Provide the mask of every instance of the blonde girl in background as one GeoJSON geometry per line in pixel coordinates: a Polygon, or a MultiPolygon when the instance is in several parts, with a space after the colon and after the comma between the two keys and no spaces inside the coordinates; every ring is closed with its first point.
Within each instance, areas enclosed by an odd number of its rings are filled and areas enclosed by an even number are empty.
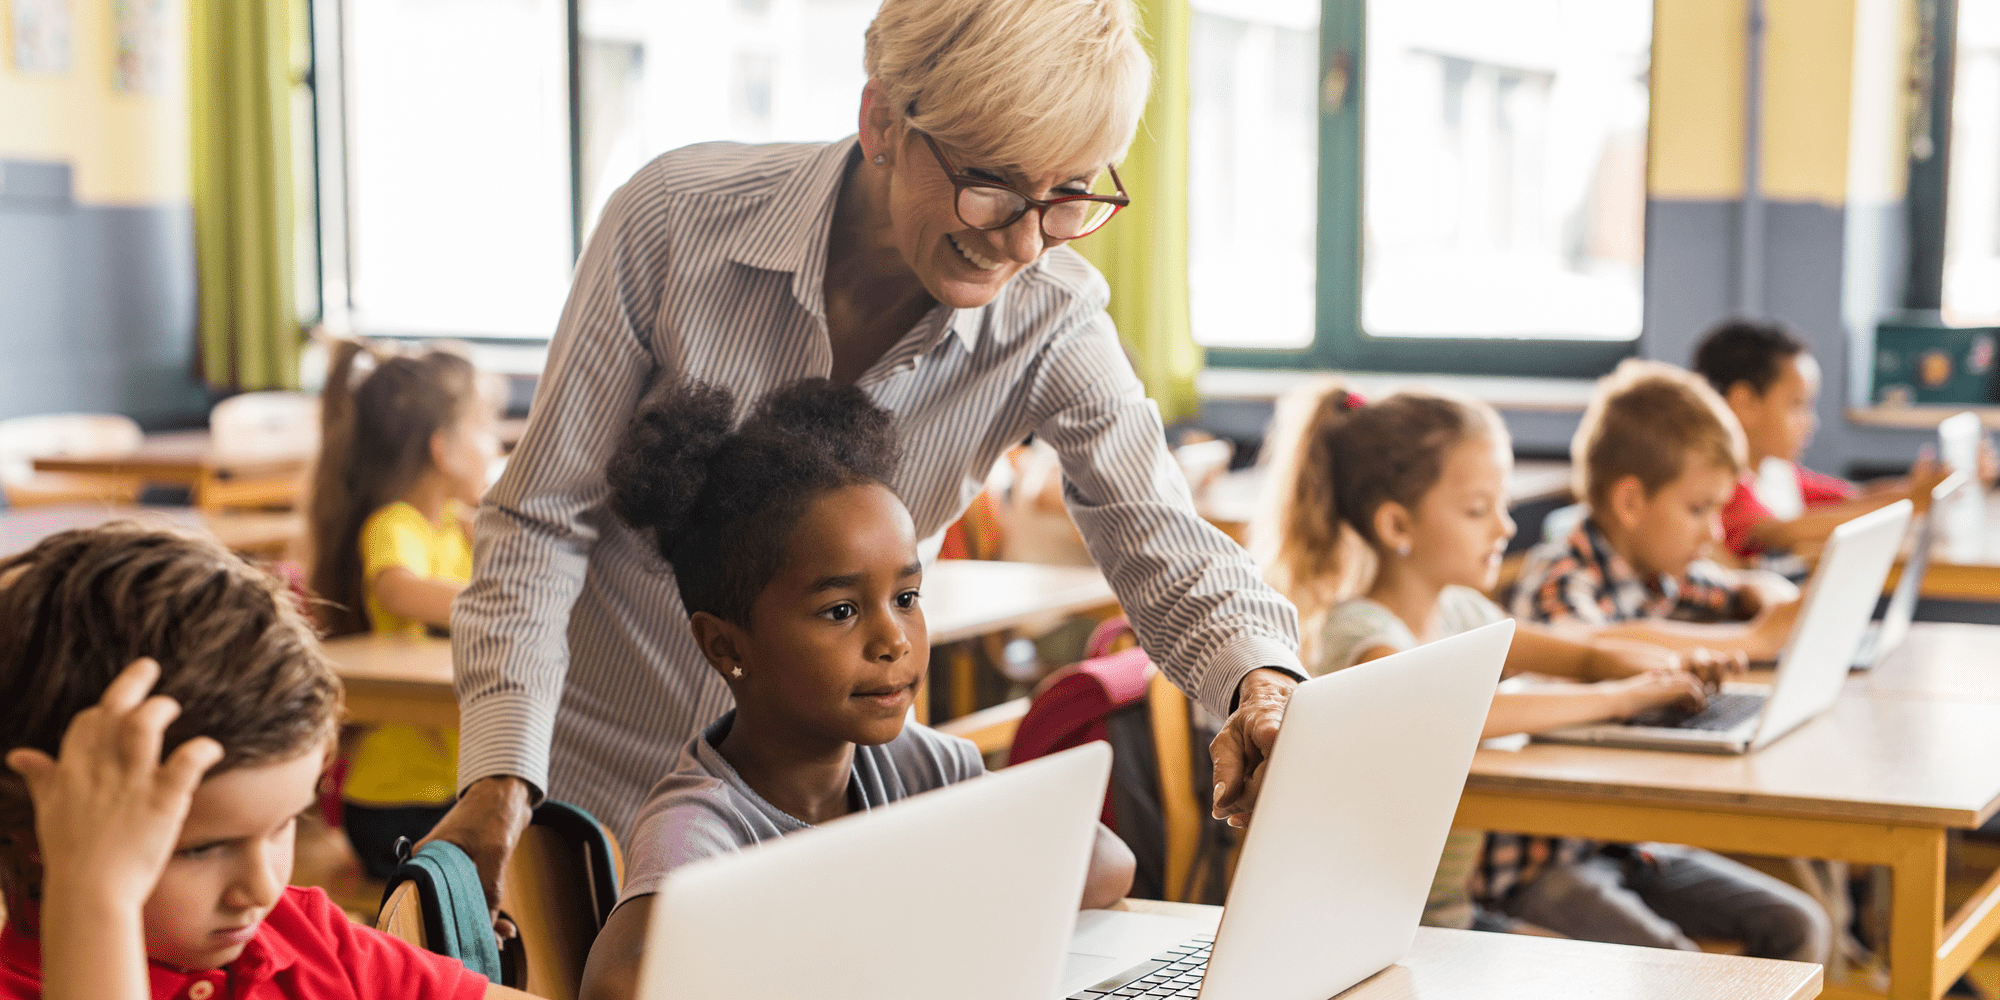
{"type": "MultiPolygon", "coordinates": [[[[1514,523],[1507,511],[1512,454],[1510,437],[1495,411],[1479,402],[1420,391],[1399,392],[1371,404],[1334,382],[1309,387],[1282,400],[1266,447],[1272,448],[1275,507],[1257,524],[1257,547],[1275,584],[1299,606],[1305,666],[1316,676],[1472,629],[1508,617],[1485,593],[1494,585],[1514,523]]],[[[1484,733],[1488,737],[1532,732],[1629,715],[1678,702],[1699,703],[1733,661],[1703,652],[1686,655],[1633,642],[1608,639],[1585,643],[1564,639],[1523,623],[1505,664],[1505,676],[1530,673],[1587,682],[1496,694],[1484,733]]],[[[1481,851],[1482,833],[1457,830],[1449,840],[1424,920],[1436,926],[1472,927],[1476,911],[1468,885],[1481,851]]]]}
{"type": "MultiPolygon", "coordinates": [[[[309,579],[327,637],[369,632],[422,636],[448,629],[452,602],[471,577],[470,525],[497,450],[495,406],[466,358],[440,349],[412,355],[391,354],[351,340],[335,343],[322,396],[322,448],[314,475],[308,524],[314,557],[309,579]]],[[[343,795],[344,826],[370,878],[387,878],[394,866],[393,846],[398,837],[422,838],[445,812],[456,793],[457,730],[387,724],[371,727],[353,744],[343,795]]]]}

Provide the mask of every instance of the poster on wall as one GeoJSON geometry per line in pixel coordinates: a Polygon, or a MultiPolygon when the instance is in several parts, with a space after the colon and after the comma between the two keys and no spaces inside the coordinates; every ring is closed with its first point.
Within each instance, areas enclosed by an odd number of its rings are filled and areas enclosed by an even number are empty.
{"type": "Polygon", "coordinates": [[[11,24],[14,68],[21,73],[55,74],[67,72],[71,66],[72,22],[69,0],[11,0],[11,24]]]}
{"type": "Polygon", "coordinates": [[[114,70],[114,85],[119,91],[133,93],[159,93],[163,89],[168,67],[168,34],[166,0],[112,0],[111,5],[116,32],[117,54],[114,70]]]}

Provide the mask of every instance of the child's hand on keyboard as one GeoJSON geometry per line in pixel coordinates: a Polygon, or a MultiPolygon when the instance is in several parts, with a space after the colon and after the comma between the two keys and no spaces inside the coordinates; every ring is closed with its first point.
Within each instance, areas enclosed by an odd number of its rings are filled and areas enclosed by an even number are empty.
{"type": "Polygon", "coordinates": [[[1697,711],[1706,704],[1707,694],[1699,677],[1685,670],[1660,670],[1618,681],[1604,682],[1607,687],[1616,690],[1625,706],[1616,716],[1623,719],[1657,709],[1673,707],[1690,712],[1697,711]]]}

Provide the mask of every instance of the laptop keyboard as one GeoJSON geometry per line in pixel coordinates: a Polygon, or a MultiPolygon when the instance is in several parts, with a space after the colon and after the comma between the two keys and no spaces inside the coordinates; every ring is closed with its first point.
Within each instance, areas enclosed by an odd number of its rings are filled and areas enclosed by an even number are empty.
{"type": "Polygon", "coordinates": [[[1213,938],[1201,934],[1124,972],[1071,995],[1067,1000],[1155,1000],[1159,998],[1196,998],[1211,952],[1213,938]]]}
{"type": "Polygon", "coordinates": [[[1737,693],[1723,693],[1711,696],[1706,706],[1700,710],[1692,713],[1679,709],[1669,709],[1634,717],[1630,723],[1638,725],[1710,731],[1727,730],[1756,715],[1762,708],[1767,698],[1765,694],[1737,693]]]}

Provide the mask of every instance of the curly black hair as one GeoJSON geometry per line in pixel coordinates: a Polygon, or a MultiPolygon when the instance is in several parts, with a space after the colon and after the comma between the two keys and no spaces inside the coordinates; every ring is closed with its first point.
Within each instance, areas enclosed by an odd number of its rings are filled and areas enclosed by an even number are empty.
{"type": "Polygon", "coordinates": [[[1730,388],[1738,382],[1747,383],[1761,397],[1779,377],[1781,364],[1808,350],[1805,342],[1782,323],[1737,318],[1721,322],[1704,335],[1694,351],[1692,362],[1694,370],[1705,378],[1717,392],[1726,398],[1730,388]]]}
{"type": "Polygon", "coordinates": [[[690,613],[707,612],[748,629],[755,599],[782,566],[791,534],[813,500],[836,489],[862,483],[887,484],[901,458],[890,414],[873,404],[861,390],[816,377],[783,386],[766,397],[741,427],[732,427],[735,397],[725,388],[691,380],[665,380],[643,401],[607,471],[611,509],[631,527],[652,533],[659,554],[672,565],[682,601],[690,613]]]}

